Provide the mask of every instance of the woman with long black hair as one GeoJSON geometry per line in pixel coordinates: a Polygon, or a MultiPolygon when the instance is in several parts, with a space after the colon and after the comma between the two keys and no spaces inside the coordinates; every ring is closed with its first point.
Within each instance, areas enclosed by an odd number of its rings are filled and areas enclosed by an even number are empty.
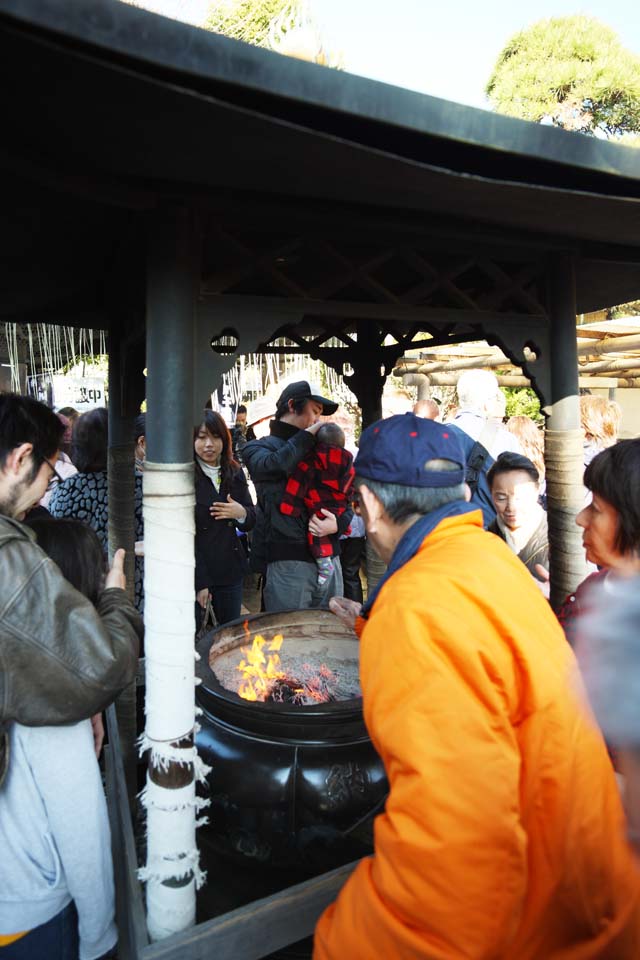
{"type": "Polygon", "coordinates": [[[223,418],[215,411],[205,410],[202,421],[194,430],[196,517],[195,551],[196,557],[196,600],[203,611],[210,597],[217,622],[224,623],[240,617],[243,580],[248,568],[247,556],[238,535],[251,529],[255,522],[255,510],[242,469],[233,458],[231,435],[223,418]]]}

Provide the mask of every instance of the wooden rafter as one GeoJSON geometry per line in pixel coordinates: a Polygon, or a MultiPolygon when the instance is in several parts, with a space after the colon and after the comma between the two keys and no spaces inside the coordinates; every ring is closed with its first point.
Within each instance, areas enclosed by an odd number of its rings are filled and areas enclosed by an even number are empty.
{"type": "Polygon", "coordinates": [[[255,295],[270,299],[275,296],[329,303],[338,302],[349,288],[357,288],[372,306],[438,307],[450,310],[502,313],[513,312],[514,303],[527,315],[538,315],[545,312],[544,305],[533,291],[543,268],[538,258],[514,263],[508,269],[494,256],[467,255],[439,250],[431,253],[417,242],[411,243],[405,237],[393,246],[374,239],[343,237],[310,236],[302,232],[285,239],[265,233],[258,239],[245,240],[242,228],[218,227],[215,234],[214,253],[216,244],[220,247],[222,261],[237,260],[205,276],[202,285],[202,295],[223,294],[231,296],[246,295],[247,288],[255,287],[255,295]],[[261,277],[269,283],[263,290],[261,277]],[[354,244],[358,254],[349,249],[354,244]],[[379,275],[384,267],[384,281],[379,275]]]}

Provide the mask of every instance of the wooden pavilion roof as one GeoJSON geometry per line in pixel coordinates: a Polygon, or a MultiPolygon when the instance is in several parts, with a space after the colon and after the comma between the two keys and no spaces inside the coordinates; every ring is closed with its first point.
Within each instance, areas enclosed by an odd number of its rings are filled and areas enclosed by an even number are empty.
{"type": "MultiPolygon", "coordinates": [[[[115,271],[131,270],[131,299],[143,304],[144,214],[166,199],[188,201],[202,217],[202,297],[231,294],[282,295],[303,300],[360,299],[363,286],[373,302],[401,300],[403,287],[427,290],[432,273],[449,275],[452,267],[436,261],[444,246],[457,263],[470,251],[500,251],[506,261],[514,246],[542,259],[559,250],[575,254],[578,310],[583,312],[640,297],[640,152],[611,143],[496,115],[267,52],[112,0],[0,0],[0,94],[3,118],[0,318],[16,320],[40,319],[95,328],[107,326],[114,308],[111,279],[115,271]],[[325,243],[325,276],[316,275],[322,258],[307,245],[305,265],[291,265],[291,236],[314,232],[325,243]],[[342,268],[360,281],[358,291],[332,290],[326,281],[342,268]],[[420,237],[435,252],[431,258],[402,255],[409,237],[420,237]],[[268,287],[247,283],[252,269],[270,282],[268,287]],[[376,255],[361,242],[374,235],[380,238],[376,255]],[[377,275],[377,259],[386,252],[384,277],[377,275]],[[339,240],[347,234],[352,241],[347,253],[339,240]]],[[[458,307],[478,280],[477,262],[473,277],[449,280],[458,307]]]]}

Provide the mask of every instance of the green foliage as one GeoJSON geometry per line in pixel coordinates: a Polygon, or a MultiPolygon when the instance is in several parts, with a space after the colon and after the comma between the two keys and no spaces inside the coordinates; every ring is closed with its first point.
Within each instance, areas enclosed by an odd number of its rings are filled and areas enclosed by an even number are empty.
{"type": "Polygon", "coordinates": [[[74,376],[101,376],[108,377],[108,355],[98,354],[80,354],[75,356],[75,360],[70,360],[61,367],[58,372],[65,375],[70,374],[74,376]],[[87,371],[86,366],[92,368],[87,371]]]}
{"type": "MultiPolygon", "coordinates": [[[[592,134],[598,131],[610,137],[640,133],[640,57],[625,49],[614,31],[592,17],[578,15],[539,21],[511,38],[499,56],[485,91],[496,112],[532,121],[548,119],[557,126],[592,134]]],[[[631,146],[637,145],[636,138],[629,136],[624,142],[631,146]]]]}
{"type": "Polygon", "coordinates": [[[620,305],[614,306],[608,311],[610,319],[617,319],[623,317],[640,315],[640,300],[636,300],[620,305]]]}
{"type": "Polygon", "coordinates": [[[506,417],[521,415],[527,415],[533,419],[538,423],[544,423],[544,417],[541,412],[539,400],[533,390],[529,387],[502,387],[501,389],[506,398],[506,417]]]}
{"type": "Polygon", "coordinates": [[[340,52],[327,48],[321,30],[312,14],[310,0],[216,0],[210,7],[208,16],[204,24],[205,28],[251,44],[267,48],[292,57],[339,69],[343,69],[343,58],[340,52]]]}
{"type": "Polygon", "coordinates": [[[267,46],[271,24],[275,19],[288,13],[295,17],[299,5],[297,0],[218,0],[212,4],[204,24],[205,28],[257,46],[267,46]]]}

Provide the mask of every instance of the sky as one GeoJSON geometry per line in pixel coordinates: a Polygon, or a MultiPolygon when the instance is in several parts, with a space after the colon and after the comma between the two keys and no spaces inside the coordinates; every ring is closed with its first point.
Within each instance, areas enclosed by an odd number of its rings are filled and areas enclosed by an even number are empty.
{"type": "MultiPolygon", "coordinates": [[[[476,107],[488,107],[483,91],[499,53],[512,35],[539,19],[580,13],[594,16],[617,31],[624,45],[640,56],[640,0],[591,0],[582,4],[565,0],[537,0],[529,6],[513,0],[345,0],[307,0],[309,7],[325,36],[330,49],[341,52],[345,69],[351,72],[476,107]]],[[[136,0],[139,4],[178,18],[200,22],[210,0],[136,0]]]]}
{"type": "Polygon", "coordinates": [[[616,31],[627,48],[640,55],[640,6],[637,0],[592,0],[584,4],[562,0],[537,0],[529,5],[507,0],[444,0],[310,0],[313,11],[325,31],[330,45],[342,49],[348,71],[472,106],[487,107],[483,91],[497,57],[510,37],[539,19],[581,13],[596,17],[616,31]]]}

